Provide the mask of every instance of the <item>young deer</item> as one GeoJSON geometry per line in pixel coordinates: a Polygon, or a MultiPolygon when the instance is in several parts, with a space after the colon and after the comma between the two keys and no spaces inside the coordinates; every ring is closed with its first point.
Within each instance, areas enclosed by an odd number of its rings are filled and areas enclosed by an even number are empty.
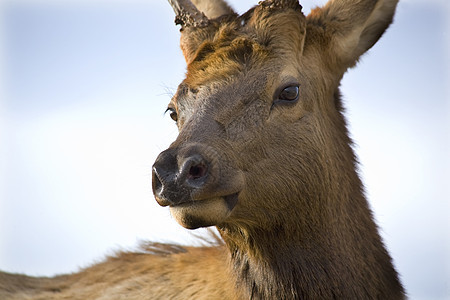
{"type": "Polygon", "coordinates": [[[139,253],[122,253],[79,273],[51,278],[36,278],[0,273],[0,299],[92,299],[403,299],[405,294],[389,256],[380,238],[356,171],[357,165],[345,122],[339,90],[339,83],[347,69],[354,66],[361,55],[373,46],[391,23],[398,0],[330,0],[324,7],[315,9],[305,18],[297,0],[266,0],[239,17],[223,0],[169,1],[176,12],[176,23],[181,24],[181,47],[187,63],[187,74],[167,108],[179,129],[179,136],[170,147],[159,155],[153,167],[153,191],[159,205],[169,206],[172,216],[185,228],[216,226],[223,240],[222,245],[211,247],[181,247],[173,245],[149,244],[139,253]]]}

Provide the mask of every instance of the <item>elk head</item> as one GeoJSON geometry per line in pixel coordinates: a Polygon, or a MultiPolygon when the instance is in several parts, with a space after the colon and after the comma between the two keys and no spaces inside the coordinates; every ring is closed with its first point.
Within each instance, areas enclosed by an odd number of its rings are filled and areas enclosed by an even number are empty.
{"type": "Polygon", "coordinates": [[[354,65],[359,57],[375,43],[392,20],[392,13],[379,13],[395,6],[396,1],[333,0],[322,8],[317,8],[306,18],[302,12],[302,8],[296,0],[266,0],[239,17],[221,0],[214,1],[215,7],[198,0],[198,8],[188,0],[170,1],[177,15],[176,22],[181,25],[181,47],[187,63],[187,74],[167,108],[179,129],[179,136],[170,147],[159,155],[153,167],[153,191],[158,203],[163,206],[170,206],[171,215],[185,228],[195,228],[216,225],[223,228],[237,225],[241,227],[279,228],[294,217],[299,227],[306,228],[321,224],[333,214],[330,204],[336,193],[353,193],[345,188],[351,180],[360,183],[354,171],[354,157],[346,129],[338,92],[339,82],[346,70],[354,65]]]}

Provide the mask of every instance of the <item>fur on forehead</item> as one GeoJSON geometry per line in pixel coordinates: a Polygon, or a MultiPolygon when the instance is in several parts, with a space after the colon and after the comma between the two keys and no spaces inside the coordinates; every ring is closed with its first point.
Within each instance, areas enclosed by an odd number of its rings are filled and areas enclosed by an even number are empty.
{"type": "Polygon", "coordinates": [[[260,4],[241,16],[224,16],[213,21],[212,25],[207,28],[188,28],[182,32],[181,45],[188,65],[185,83],[192,87],[196,87],[228,78],[249,68],[264,65],[270,58],[285,57],[292,57],[286,53],[300,55],[303,49],[306,31],[306,19],[301,11],[301,7],[298,3],[289,7],[279,7],[260,4]]]}

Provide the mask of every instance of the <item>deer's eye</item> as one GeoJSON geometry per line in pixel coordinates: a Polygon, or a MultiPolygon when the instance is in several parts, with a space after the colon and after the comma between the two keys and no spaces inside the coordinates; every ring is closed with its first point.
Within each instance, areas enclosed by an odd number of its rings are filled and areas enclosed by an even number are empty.
{"type": "Polygon", "coordinates": [[[299,85],[291,85],[282,89],[275,100],[275,102],[293,102],[298,100],[299,96],[299,85]]]}
{"type": "Polygon", "coordinates": [[[173,108],[169,107],[168,109],[167,107],[166,113],[169,112],[170,114],[171,119],[175,121],[176,123],[178,120],[178,116],[176,110],[173,108]]]}

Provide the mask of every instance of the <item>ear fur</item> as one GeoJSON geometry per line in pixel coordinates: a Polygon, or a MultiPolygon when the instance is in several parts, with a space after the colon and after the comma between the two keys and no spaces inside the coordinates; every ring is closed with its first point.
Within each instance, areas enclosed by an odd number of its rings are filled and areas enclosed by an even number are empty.
{"type": "Polygon", "coordinates": [[[333,55],[338,68],[345,72],[346,69],[355,65],[361,55],[371,48],[375,44],[392,22],[398,0],[329,0],[327,4],[322,8],[315,8],[307,18],[309,23],[322,27],[328,40],[330,52],[326,55],[333,55]]]}
{"type": "Polygon", "coordinates": [[[212,38],[217,30],[215,24],[211,23],[208,27],[202,28],[188,27],[181,30],[180,43],[180,47],[187,64],[189,64],[195,56],[195,54],[202,43],[212,38]]]}
{"type": "MultiPolygon", "coordinates": [[[[193,27],[181,28],[180,46],[187,63],[191,61],[200,45],[205,41],[213,37],[217,30],[219,24],[216,22],[211,22],[209,26],[200,28],[193,27]]],[[[199,11],[203,12],[210,21],[226,15],[237,15],[231,7],[223,0],[191,0],[191,1],[199,11]]]]}

